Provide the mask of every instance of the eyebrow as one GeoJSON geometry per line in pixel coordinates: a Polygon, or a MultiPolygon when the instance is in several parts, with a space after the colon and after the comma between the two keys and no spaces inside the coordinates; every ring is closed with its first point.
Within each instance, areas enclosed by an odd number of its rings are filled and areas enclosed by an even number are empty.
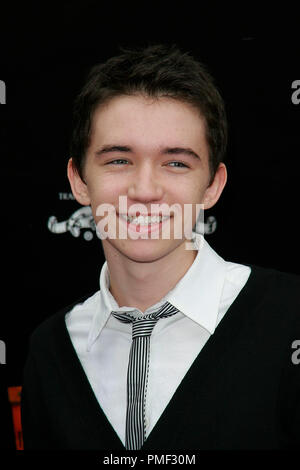
{"type": "MultiPolygon", "coordinates": [[[[191,148],[179,147],[165,147],[160,150],[160,152],[163,156],[164,154],[171,155],[177,155],[182,154],[186,155],[191,156],[199,160],[201,160],[200,156],[193,150],[191,148]]],[[[133,152],[132,148],[128,147],[129,146],[117,145],[105,145],[100,149],[95,152],[95,155],[100,156],[104,154],[115,152],[124,152],[128,153],[133,152]]]]}
{"type": "Polygon", "coordinates": [[[201,160],[200,156],[194,151],[193,150],[189,148],[177,147],[168,147],[164,149],[163,149],[162,153],[165,154],[170,154],[175,155],[182,154],[194,157],[195,158],[201,160]]]}

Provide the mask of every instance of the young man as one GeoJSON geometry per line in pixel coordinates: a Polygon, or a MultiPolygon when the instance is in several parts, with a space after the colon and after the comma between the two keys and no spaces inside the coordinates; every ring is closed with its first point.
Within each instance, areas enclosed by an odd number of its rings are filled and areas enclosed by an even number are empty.
{"type": "Polygon", "coordinates": [[[203,65],[174,47],[153,46],[140,50],[128,50],[92,69],[86,83],[75,104],[75,121],[68,175],[74,196],[81,205],[90,205],[101,238],[106,261],[101,270],[100,291],[52,316],[33,333],[24,378],[22,398],[22,417],[25,449],[80,449],[109,450],[268,449],[293,448],[300,444],[299,367],[293,357],[295,340],[300,339],[299,277],[271,270],[228,262],[217,255],[200,234],[193,230],[202,211],[216,204],[226,183],[227,173],[223,162],[227,138],[227,126],[223,102],[210,76],[203,65]]]}

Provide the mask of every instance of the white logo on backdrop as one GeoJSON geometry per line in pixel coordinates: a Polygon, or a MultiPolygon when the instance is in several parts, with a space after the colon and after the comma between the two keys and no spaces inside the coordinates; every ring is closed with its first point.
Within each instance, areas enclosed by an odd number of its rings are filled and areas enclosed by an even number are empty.
{"type": "Polygon", "coordinates": [[[93,239],[96,228],[92,213],[90,206],[85,206],[75,211],[67,220],[59,222],[55,216],[51,216],[48,220],[48,228],[52,233],[59,234],[69,232],[76,238],[80,236],[81,232],[83,232],[83,236],[85,240],[89,241],[93,239]]]}

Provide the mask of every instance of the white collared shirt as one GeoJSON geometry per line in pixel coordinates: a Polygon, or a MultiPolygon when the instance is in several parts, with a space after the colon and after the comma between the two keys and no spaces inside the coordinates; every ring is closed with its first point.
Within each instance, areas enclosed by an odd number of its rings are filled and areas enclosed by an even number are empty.
{"type": "Polygon", "coordinates": [[[195,241],[198,253],[191,267],[176,285],[161,301],[150,307],[143,314],[140,310],[124,306],[120,308],[109,290],[109,273],[106,261],[103,265],[100,276],[100,290],[81,304],[76,305],[66,316],[66,323],[73,345],[97,399],[103,411],[122,442],[125,446],[126,397],[128,357],[132,341],[131,330],[133,325],[121,322],[111,315],[112,311],[120,312],[129,311],[137,317],[155,311],[167,300],[181,312],[158,321],[151,335],[151,346],[145,416],[147,438],[195,359],[247,281],[250,274],[250,268],[246,266],[224,261],[209,245],[201,235],[195,234],[195,241]]]}

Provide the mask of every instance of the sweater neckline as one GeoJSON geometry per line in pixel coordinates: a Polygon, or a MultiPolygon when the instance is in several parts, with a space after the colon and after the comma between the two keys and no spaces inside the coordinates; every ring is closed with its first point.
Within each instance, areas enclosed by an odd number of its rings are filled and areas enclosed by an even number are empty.
{"type": "MultiPolygon", "coordinates": [[[[161,437],[168,429],[170,416],[176,416],[180,407],[180,403],[191,388],[199,391],[205,382],[213,372],[216,364],[233,344],[233,340],[242,326],[248,315],[255,310],[266,293],[272,277],[270,273],[274,275],[275,271],[244,263],[251,268],[251,272],[246,283],[217,327],[214,333],[207,341],[174,393],[172,397],[144,444],[143,449],[158,448],[161,442],[161,437]]],[[[59,312],[54,327],[54,335],[56,360],[66,387],[73,403],[85,424],[85,429],[90,429],[90,436],[86,436],[92,446],[94,441],[97,449],[101,440],[101,445],[112,450],[125,449],[123,444],[101,407],[94,393],[75,350],[68,332],[65,321],[65,316],[72,306],[68,306],[59,312]]]]}

